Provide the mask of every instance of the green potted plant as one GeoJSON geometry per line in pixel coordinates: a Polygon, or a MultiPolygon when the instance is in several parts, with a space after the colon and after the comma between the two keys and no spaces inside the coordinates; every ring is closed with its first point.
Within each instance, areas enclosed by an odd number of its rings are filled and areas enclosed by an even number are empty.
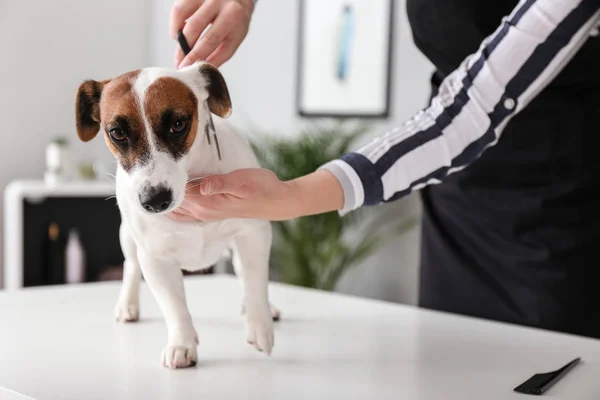
{"type": "MultiPolygon", "coordinates": [[[[271,258],[272,269],[276,279],[291,284],[331,291],[335,289],[338,282],[345,272],[369,256],[390,238],[390,221],[388,217],[367,222],[365,218],[365,208],[341,217],[337,212],[305,217],[290,221],[274,222],[274,239],[271,258]],[[389,228],[385,235],[381,233],[385,227],[389,228]]],[[[290,180],[310,173],[330,160],[336,159],[349,151],[356,140],[368,132],[370,126],[360,123],[343,122],[313,125],[304,129],[300,134],[290,138],[273,135],[264,135],[257,139],[250,141],[262,166],[273,171],[283,180],[290,180]]],[[[413,218],[406,220],[391,220],[393,225],[391,231],[400,234],[410,229],[417,221],[413,218]]]]}

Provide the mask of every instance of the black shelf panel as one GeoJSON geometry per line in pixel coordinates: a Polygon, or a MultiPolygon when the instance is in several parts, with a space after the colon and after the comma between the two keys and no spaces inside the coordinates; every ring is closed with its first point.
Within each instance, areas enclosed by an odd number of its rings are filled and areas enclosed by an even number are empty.
{"type": "Polygon", "coordinates": [[[60,245],[59,250],[54,252],[60,258],[63,254],[70,228],[77,228],[81,241],[86,253],[86,281],[98,281],[102,272],[111,267],[122,267],[124,258],[120,247],[119,236],[119,230],[121,219],[119,210],[115,199],[106,199],[99,197],[50,197],[40,202],[24,201],[23,218],[23,236],[24,286],[39,286],[64,283],[64,272],[51,269],[52,264],[49,260],[48,253],[49,224],[56,223],[60,231],[60,245]]]}

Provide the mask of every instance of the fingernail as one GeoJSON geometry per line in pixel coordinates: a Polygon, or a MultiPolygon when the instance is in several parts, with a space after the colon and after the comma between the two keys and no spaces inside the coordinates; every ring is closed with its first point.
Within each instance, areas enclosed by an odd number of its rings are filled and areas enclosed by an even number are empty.
{"type": "Polygon", "coordinates": [[[190,59],[186,58],[180,63],[179,68],[180,69],[186,67],[190,65],[191,65],[190,59]]]}
{"type": "Polygon", "coordinates": [[[201,184],[201,194],[206,195],[207,195],[211,194],[214,188],[214,183],[210,180],[203,180],[201,184]]]}

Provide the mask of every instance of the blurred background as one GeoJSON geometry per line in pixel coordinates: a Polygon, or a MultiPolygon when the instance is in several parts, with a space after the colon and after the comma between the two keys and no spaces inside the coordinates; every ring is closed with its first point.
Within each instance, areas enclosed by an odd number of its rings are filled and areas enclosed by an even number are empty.
{"type": "MultiPolygon", "coordinates": [[[[0,286],[9,289],[27,286],[118,279],[122,258],[118,244],[118,211],[111,196],[111,176],[117,166],[101,138],[84,145],[77,140],[74,127],[74,99],[78,85],[85,79],[104,79],[147,66],[172,67],[176,44],[167,34],[172,0],[53,0],[1,1],[0,6],[0,113],[2,144],[0,148],[0,186],[5,194],[0,200],[3,208],[0,286]]],[[[298,100],[302,27],[300,0],[259,0],[248,36],[234,57],[221,68],[229,87],[235,110],[229,121],[253,141],[265,166],[286,177],[297,176],[402,123],[427,103],[432,66],[414,47],[403,0],[393,0],[390,29],[389,76],[382,75],[390,94],[387,113],[374,117],[334,118],[300,112],[298,100]]],[[[414,305],[417,299],[419,248],[419,199],[414,196],[395,203],[366,209],[342,219],[335,213],[277,225],[273,262],[273,279],[296,284],[414,305]]],[[[360,90],[353,92],[359,98],[364,98],[360,90]]],[[[363,0],[361,6],[368,7],[369,0],[363,0]]],[[[318,86],[311,95],[319,97],[318,86]]]]}

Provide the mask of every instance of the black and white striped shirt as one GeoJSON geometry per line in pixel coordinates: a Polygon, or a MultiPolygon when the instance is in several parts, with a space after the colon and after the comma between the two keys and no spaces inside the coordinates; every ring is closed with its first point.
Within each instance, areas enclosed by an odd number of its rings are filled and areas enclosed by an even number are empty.
{"type": "Polygon", "coordinates": [[[574,56],[590,36],[597,35],[597,28],[600,23],[600,0],[521,0],[497,30],[484,41],[477,52],[471,55],[451,74],[442,83],[438,93],[427,107],[402,126],[373,140],[361,148],[321,167],[333,173],[341,184],[345,197],[342,215],[361,206],[393,201],[427,185],[441,182],[444,177],[465,167],[475,160],[489,147],[496,143],[507,123],[546,87],[574,56]]]}

